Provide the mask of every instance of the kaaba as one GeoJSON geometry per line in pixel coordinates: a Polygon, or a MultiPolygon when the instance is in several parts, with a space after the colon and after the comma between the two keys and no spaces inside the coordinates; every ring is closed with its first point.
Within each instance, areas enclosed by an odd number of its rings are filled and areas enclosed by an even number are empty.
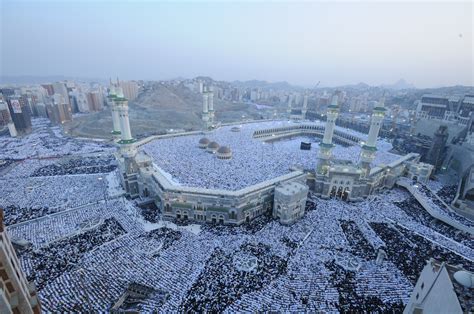
{"type": "Polygon", "coordinates": [[[311,143],[303,142],[301,142],[300,149],[303,150],[311,150],[311,143]]]}

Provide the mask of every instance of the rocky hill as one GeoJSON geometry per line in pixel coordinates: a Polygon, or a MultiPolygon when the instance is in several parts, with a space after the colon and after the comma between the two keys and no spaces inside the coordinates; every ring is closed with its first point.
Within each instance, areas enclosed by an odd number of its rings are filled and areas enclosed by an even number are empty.
{"type": "MultiPolygon", "coordinates": [[[[140,93],[138,97],[129,103],[129,116],[133,136],[162,132],[168,129],[191,129],[196,130],[201,128],[202,95],[193,91],[182,84],[176,85],[155,82],[140,93]]],[[[82,136],[108,138],[112,129],[112,121],[110,109],[106,107],[104,111],[76,118],[71,122],[65,125],[66,130],[75,136],[82,136]]],[[[214,97],[214,105],[217,120],[223,122],[239,121],[243,116],[256,119],[261,117],[262,111],[249,104],[231,102],[220,100],[214,97]]]]}

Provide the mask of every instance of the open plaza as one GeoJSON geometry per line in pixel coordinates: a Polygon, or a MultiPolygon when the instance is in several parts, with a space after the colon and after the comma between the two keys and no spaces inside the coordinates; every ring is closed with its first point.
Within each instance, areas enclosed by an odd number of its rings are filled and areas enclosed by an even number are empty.
{"type": "MultiPolygon", "coordinates": [[[[53,312],[90,310],[103,311],[115,309],[146,311],[213,310],[226,312],[267,310],[284,311],[401,311],[406,303],[426,260],[433,257],[474,270],[474,243],[472,236],[432,217],[404,187],[385,189],[358,202],[345,202],[338,198],[324,199],[310,191],[304,209],[304,215],[290,225],[283,225],[268,211],[239,226],[205,224],[173,218],[164,219],[167,212],[143,204],[157,199],[142,197],[132,200],[125,198],[126,191],[121,188],[118,171],[110,157],[110,147],[102,143],[102,151],[84,152],[84,162],[62,155],[61,146],[52,147],[49,152],[54,158],[43,159],[31,158],[17,159],[2,168],[0,205],[5,208],[5,221],[26,276],[36,283],[43,310],[53,312]]],[[[255,184],[272,178],[272,169],[282,169],[276,176],[288,175],[288,168],[314,168],[318,138],[296,136],[265,143],[252,137],[254,124],[243,124],[238,133],[230,131],[230,126],[205,136],[231,148],[234,156],[231,160],[217,159],[215,155],[199,148],[200,134],[153,141],[143,145],[143,149],[153,156],[156,166],[168,173],[167,178],[179,187],[183,185],[219,188],[231,193],[242,187],[231,176],[255,184]],[[187,176],[174,167],[171,159],[166,162],[165,151],[182,155],[181,168],[188,162],[197,175],[187,176]],[[213,174],[226,173],[226,165],[232,162],[236,165],[247,162],[255,163],[254,168],[244,168],[246,174],[232,172],[216,181],[212,179],[213,174]],[[245,143],[248,155],[235,144],[241,136],[247,136],[245,143]],[[298,149],[301,141],[313,143],[309,151],[298,149]],[[208,179],[199,181],[197,173],[208,179]]],[[[444,199],[454,198],[455,190],[438,181],[427,181],[426,186],[444,199]]],[[[361,146],[342,144],[332,151],[340,159],[354,160],[361,146]]],[[[400,157],[390,153],[388,143],[383,145],[376,163],[389,163],[400,157]]],[[[69,145],[96,145],[64,136],[69,145]]],[[[424,192],[425,196],[438,200],[435,195],[424,192]]]]}

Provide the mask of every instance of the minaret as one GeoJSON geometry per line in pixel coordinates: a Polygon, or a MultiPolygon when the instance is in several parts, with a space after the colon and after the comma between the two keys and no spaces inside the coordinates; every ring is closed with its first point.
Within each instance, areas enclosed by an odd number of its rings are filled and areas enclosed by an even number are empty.
{"type": "Polygon", "coordinates": [[[384,95],[373,110],[370,122],[370,127],[366,143],[362,147],[360,158],[360,165],[365,171],[366,176],[370,171],[370,166],[373,161],[374,160],[377,148],[376,147],[377,138],[384,118],[386,109],[384,106],[384,95]]]}
{"type": "Polygon", "coordinates": [[[214,96],[213,89],[214,88],[210,87],[208,93],[208,103],[209,121],[211,126],[214,125],[214,96]]]}
{"type": "Polygon", "coordinates": [[[119,114],[120,127],[121,133],[121,139],[118,144],[130,144],[136,141],[132,137],[130,127],[128,109],[128,100],[124,97],[123,92],[121,87],[116,87],[116,97],[114,98],[114,102],[117,110],[119,114]]]}
{"type": "Polygon", "coordinates": [[[288,106],[287,111],[289,119],[291,117],[292,105],[293,98],[291,94],[288,97],[288,106]]]}
{"type": "Polygon", "coordinates": [[[208,107],[209,95],[207,91],[203,91],[203,101],[202,116],[202,120],[204,124],[204,128],[207,129],[209,126],[209,116],[208,107]]]}
{"type": "Polygon", "coordinates": [[[327,118],[324,135],[323,139],[319,146],[318,159],[317,174],[323,174],[327,173],[327,172],[332,154],[332,149],[334,146],[332,143],[332,139],[334,131],[335,126],[335,122],[339,114],[338,97],[335,93],[332,98],[331,105],[328,106],[327,113],[327,118]]]}
{"type": "Polygon", "coordinates": [[[306,92],[304,95],[302,111],[302,119],[305,119],[306,117],[307,107],[308,99],[308,95],[306,92]]]}
{"type": "Polygon", "coordinates": [[[108,97],[108,103],[111,109],[113,122],[113,129],[111,133],[112,133],[114,137],[119,138],[121,133],[119,112],[117,108],[116,107],[114,100],[117,97],[115,87],[110,81],[109,93],[107,99],[108,97]]]}

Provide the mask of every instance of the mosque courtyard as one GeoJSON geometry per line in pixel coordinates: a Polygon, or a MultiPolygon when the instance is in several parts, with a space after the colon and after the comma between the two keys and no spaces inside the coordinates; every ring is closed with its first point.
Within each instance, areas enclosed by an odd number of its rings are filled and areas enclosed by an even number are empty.
{"type": "MultiPolygon", "coordinates": [[[[0,204],[5,210],[5,221],[9,235],[16,243],[18,257],[28,279],[36,283],[43,310],[48,312],[106,311],[110,309],[165,312],[214,310],[225,312],[273,310],[278,311],[401,311],[406,303],[421,270],[428,259],[435,258],[453,264],[461,264],[468,270],[474,271],[474,238],[431,217],[408,192],[396,187],[357,203],[348,203],[337,200],[323,200],[310,195],[303,218],[291,226],[284,226],[266,214],[247,224],[237,227],[218,225],[194,225],[182,220],[164,222],[154,208],[141,201],[126,200],[117,181],[118,174],[108,146],[60,136],[57,140],[61,145],[45,147],[39,141],[37,150],[55,158],[39,159],[34,156],[14,160],[15,154],[8,155],[13,161],[2,167],[0,204]],[[66,142],[83,150],[82,161],[65,156],[61,148],[66,142]],[[379,263],[375,262],[381,249],[387,256],[379,263]],[[132,289],[139,292],[132,295],[125,293],[132,289]]],[[[430,181],[427,185],[448,203],[456,188],[440,181],[430,181]]],[[[28,143],[16,142],[16,151],[26,150],[28,143]]],[[[297,145],[290,140],[274,144],[274,150],[280,145],[297,145]]],[[[51,127],[44,125],[41,132],[49,132],[51,127]]],[[[6,138],[0,137],[0,145],[6,145],[6,138]]],[[[269,151],[273,144],[264,144],[269,151]]],[[[214,160],[218,164],[227,160],[214,160]]]]}

